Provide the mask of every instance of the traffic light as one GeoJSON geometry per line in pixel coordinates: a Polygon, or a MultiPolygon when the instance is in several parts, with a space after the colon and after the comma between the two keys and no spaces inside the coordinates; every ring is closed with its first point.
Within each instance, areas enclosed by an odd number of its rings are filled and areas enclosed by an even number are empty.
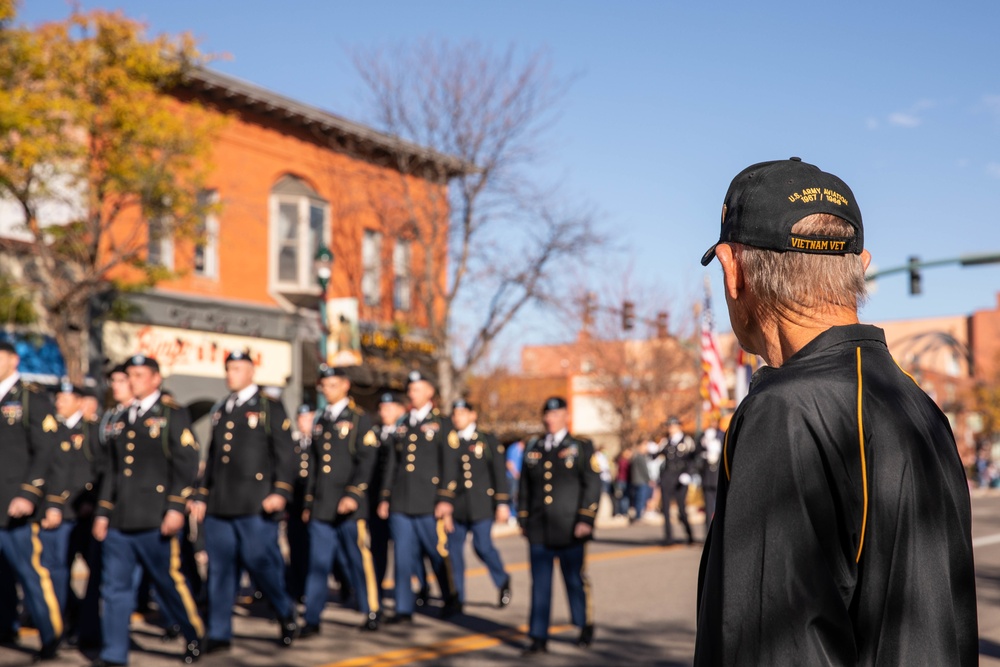
{"type": "Polygon", "coordinates": [[[668,336],[668,313],[661,311],[656,314],[656,336],[660,339],[666,339],[668,336]]]}
{"type": "Polygon", "coordinates": [[[627,301],[623,301],[621,315],[622,313],[622,329],[625,331],[629,331],[634,328],[635,314],[635,306],[633,302],[625,300],[627,301]]]}
{"type": "Polygon", "coordinates": [[[911,256],[909,259],[909,290],[911,295],[918,295],[922,293],[922,288],[921,283],[922,279],[919,267],[920,261],[919,256],[911,256]]]}

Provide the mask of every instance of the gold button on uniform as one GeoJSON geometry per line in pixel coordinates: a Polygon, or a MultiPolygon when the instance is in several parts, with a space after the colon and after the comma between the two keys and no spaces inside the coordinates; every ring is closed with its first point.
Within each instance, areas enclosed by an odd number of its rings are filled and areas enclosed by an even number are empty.
{"type": "Polygon", "coordinates": [[[125,469],[123,472],[124,476],[129,477],[133,476],[132,475],[132,470],[130,469],[125,469]]]}
{"type": "Polygon", "coordinates": [[[323,459],[324,462],[330,462],[332,457],[331,456],[330,454],[324,454],[323,459]]]}
{"type": "Polygon", "coordinates": [[[263,480],[263,474],[261,473],[257,473],[255,476],[256,480],[260,481],[263,480]]]}
{"type": "Polygon", "coordinates": [[[472,488],[473,486],[473,482],[470,480],[465,482],[465,487],[468,488],[472,488]]]}
{"type": "Polygon", "coordinates": [[[323,448],[324,448],[325,451],[327,451],[331,450],[331,446],[329,443],[325,443],[323,448]]]}
{"type": "Polygon", "coordinates": [[[221,459],[222,463],[228,463],[230,459],[229,456],[223,456],[221,459]]]}
{"type": "Polygon", "coordinates": [[[135,431],[131,430],[127,432],[127,437],[130,439],[134,438],[136,434],[135,431]]]}
{"type": "Polygon", "coordinates": [[[308,477],[308,471],[306,470],[301,470],[299,474],[302,478],[308,477]]]}
{"type": "Polygon", "coordinates": [[[415,444],[410,444],[408,447],[408,451],[412,452],[416,451],[417,448],[415,444]]]}
{"type": "Polygon", "coordinates": [[[406,467],[407,472],[412,472],[415,470],[415,466],[411,463],[410,465],[409,463],[406,467]]]}
{"type": "Polygon", "coordinates": [[[439,478],[435,476],[431,478],[431,483],[437,485],[439,482],[439,478]]]}
{"type": "Polygon", "coordinates": [[[332,468],[328,465],[324,465],[322,470],[323,470],[324,473],[330,473],[331,469],[332,468]]]}
{"type": "Polygon", "coordinates": [[[547,484],[544,486],[544,490],[547,492],[551,492],[552,490],[552,486],[551,484],[547,484]]]}
{"type": "Polygon", "coordinates": [[[225,433],[224,435],[224,439],[227,440],[227,441],[232,440],[233,437],[232,433],[225,433]]]}
{"type": "Polygon", "coordinates": [[[415,461],[415,455],[413,454],[408,454],[407,457],[407,461],[410,462],[411,462],[415,461]]]}
{"type": "Polygon", "coordinates": [[[466,479],[470,479],[472,478],[472,474],[471,471],[466,471],[464,474],[464,475],[466,479]]]}
{"type": "Polygon", "coordinates": [[[550,496],[546,496],[544,499],[545,504],[551,504],[553,501],[552,497],[550,496]]]}
{"type": "Polygon", "coordinates": [[[223,451],[228,452],[231,450],[231,445],[227,444],[226,444],[224,445],[223,446],[223,451]]]}
{"type": "Polygon", "coordinates": [[[156,491],[159,493],[163,493],[164,491],[164,486],[162,485],[157,485],[156,487],[156,491]]]}
{"type": "Polygon", "coordinates": [[[300,463],[300,467],[304,469],[307,469],[308,467],[308,463],[307,461],[303,461],[300,463]]]}
{"type": "Polygon", "coordinates": [[[127,464],[132,464],[134,461],[134,457],[130,455],[125,457],[124,462],[127,464]]]}
{"type": "Polygon", "coordinates": [[[551,461],[547,461],[544,463],[544,467],[547,469],[551,469],[552,467],[552,463],[551,461]]]}
{"type": "Polygon", "coordinates": [[[128,443],[126,446],[127,451],[132,451],[136,448],[135,447],[134,443],[128,443]]]}
{"type": "Polygon", "coordinates": [[[418,440],[418,436],[415,434],[411,434],[409,437],[410,440],[415,442],[416,441],[418,440]]]}
{"type": "Polygon", "coordinates": [[[226,424],[226,428],[230,429],[234,428],[235,425],[233,421],[228,421],[226,424]]]}
{"type": "Polygon", "coordinates": [[[545,472],[544,475],[544,479],[548,480],[551,479],[552,479],[552,473],[550,472],[545,472]]]}

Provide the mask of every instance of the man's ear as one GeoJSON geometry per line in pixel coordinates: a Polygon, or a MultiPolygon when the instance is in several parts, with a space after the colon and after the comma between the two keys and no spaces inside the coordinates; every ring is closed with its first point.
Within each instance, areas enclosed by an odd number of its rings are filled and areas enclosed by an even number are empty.
{"type": "Polygon", "coordinates": [[[732,246],[724,243],[716,246],[716,256],[722,266],[724,275],[724,285],[729,298],[735,300],[741,295],[744,285],[744,280],[741,267],[735,258],[732,246]]]}

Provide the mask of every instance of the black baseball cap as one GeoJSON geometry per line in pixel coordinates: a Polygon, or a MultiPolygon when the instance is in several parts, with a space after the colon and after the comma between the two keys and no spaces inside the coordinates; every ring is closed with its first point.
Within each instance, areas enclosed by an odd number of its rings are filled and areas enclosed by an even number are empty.
{"type": "Polygon", "coordinates": [[[861,213],[852,191],[843,180],[793,156],[785,160],[758,163],[744,169],[731,181],[722,210],[722,227],[719,241],[705,252],[700,263],[707,266],[715,256],[716,246],[720,243],[734,242],[754,247],[782,252],[791,251],[818,254],[860,254],[863,249],[863,230],[861,213]],[[792,234],[791,229],[800,219],[818,213],[832,214],[844,220],[856,229],[855,237],[834,237],[792,234]]]}
{"type": "Polygon", "coordinates": [[[543,406],[543,413],[553,410],[563,409],[567,409],[567,403],[565,399],[561,397],[555,396],[547,399],[543,406]]]}
{"type": "Polygon", "coordinates": [[[140,354],[137,354],[130,358],[125,362],[124,367],[126,370],[130,367],[137,366],[144,366],[152,369],[154,372],[159,373],[160,369],[157,359],[140,354]]]}

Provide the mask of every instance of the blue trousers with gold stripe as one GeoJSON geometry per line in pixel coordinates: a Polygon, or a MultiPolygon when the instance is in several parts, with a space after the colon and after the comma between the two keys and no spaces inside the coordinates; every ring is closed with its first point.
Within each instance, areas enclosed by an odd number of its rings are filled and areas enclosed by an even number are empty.
{"type": "Polygon", "coordinates": [[[102,622],[103,647],[99,657],[108,662],[127,663],[129,643],[129,620],[136,603],[137,584],[134,572],[139,565],[145,570],[157,592],[159,602],[168,610],[170,617],[177,620],[184,636],[189,641],[200,638],[204,635],[204,627],[181,569],[180,543],[177,537],[168,538],[161,535],[159,529],[131,532],[110,528],[103,545],[102,596],[104,603],[102,622]]]}
{"type": "Polygon", "coordinates": [[[36,625],[43,644],[51,642],[62,635],[63,624],[55,589],[50,572],[42,564],[43,547],[40,537],[40,525],[32,522],[0,529],[0,551],[21,584],[24,596],[24,603],[36,625]]]}
{"type": "Polygon", "coordinates": [[[238,584],[241,564],[248,570],[253,580],[271,604],[280,618],[288,619],[294,616],[294,606],[284,586],[284,561],[278,545],[278,523],[259,515],[238,517],[226,517],[206,516],[204,523],[205,546],[209,561],[208,584],[209,614],[208,621],[209,637],[217,640],[230,641],[232,637],[232,609],[238,584]]]}
{"type": "Polygon", "coordinates": [[[305,623],[318,626],[322,612],[327,600],[329,574],[335,560],[340,559],[346,570],[357,599],[359,610],[367,616],[379,612],[378,586],[376,580],[367,531],[367,523],[363,520],[349,520],[335,524],[314,520],[308,523],[310,548],[308,573],[305,591],[305,623]]]}
{"type": "Polygon", "coordinates": [[[61,612],[65,615],[70,583],[70,565],[69,561],[70,537],[75,525],[75,521],[62,521],[57,528],[50,530],[41,530],[39,536],[43,545],[42,558],[42,564],[49,570],[53,583],[61,612]]]}
{"type": "Polygon", "coordinates": [[[550,623],[553,573],[554,560],[558,557],[567,594],[573,624],[582,627],[593,624],[589,585],[584,569],[585,548],[583,543],[563,548],[551,548],[544,545],[532,543],[529,549],[532,580],[532,591],[529,630],[529,638],[547,641],[550,623]]]}
{"type": "Polygon", "coordinates": [[[412,614],[415,606],[415,596],[412,588],[411,579],[417,571],[420,559],[425,555],[430,559],[432,567],[438,580],[443,599],[447,601],[455,591],[447,543],[447,536],[442,525],[431,514],[414,516],[398,512],[390,512],[390,530],[394,544],[395,570],[395,589],[396,613],[406,615],[412,614]]]}
{"type": "Polygon", "coordinates": [[[493,521],[490,517],[476,522],[454,522],[454,532],[448,536],[450,558],[452,563],[454,581],[460,601],[465,602],[464,591],[465,565],[464,549],[467,536],[470,531],[473,536],[473,549],[481,561],[485,564],[496,587],[500,588],[509,580],[501,558],[492,541],[491,532],[493,521]]]}

